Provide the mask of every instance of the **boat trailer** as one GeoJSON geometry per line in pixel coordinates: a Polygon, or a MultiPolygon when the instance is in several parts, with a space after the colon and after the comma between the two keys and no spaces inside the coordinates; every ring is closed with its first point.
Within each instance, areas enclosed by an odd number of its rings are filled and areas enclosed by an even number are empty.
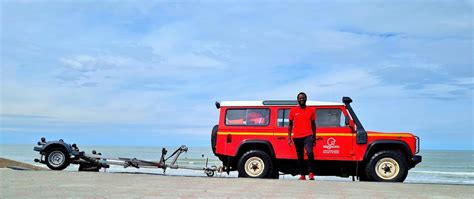
{"type": "Polygon", "coordinates": [[[38,151],[40,154],[40,159],[36,159],[33,161],[48,165],[47,166],[53,170],[62,170],[66,168],[71,164],[79,164],[79,171],[93,171],[97,172],[102,168],[108,168],[112,165],[117,165],[122,166],[125,168],[129,167],[140,168],[159,168],[163,169],[163,173],[165,173],[167,168],[176,169],[203,170],[206,175],[210,177],[214,176],[215,172],[223,173],[223,167],[212,166],[208,167],[208,158],[206,158],[205,164],[203,167],[181,166],[176,163],[180,155],[187,152],[188,148],[184,145],[175,150],[172,154],[167,157],[165,157],[168,151],[164,148],[162,148],[160,161],[154,161],[142,160],[135,158],[123,158],[121,157],[117,158],[103,157],[102,154],[93,150],[91,154],[85,153],[84,151],[80,151],[76,144],[67,144],[61,139],[57,141],[47,141],[43,136],[34,148],[34,151],[38,151]],[[170,159],[171,160],[170,164],[165,162],[170,159]]]}

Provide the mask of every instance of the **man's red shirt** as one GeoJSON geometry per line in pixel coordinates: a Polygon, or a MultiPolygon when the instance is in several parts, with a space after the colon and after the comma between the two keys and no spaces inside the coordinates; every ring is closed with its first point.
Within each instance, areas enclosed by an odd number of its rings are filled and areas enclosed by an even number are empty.
{"type": "Polygon", "coordinates": [[[294,139],[295,138],[300,138],[312,135],[312,131],[311,122],[315,120],[316,118],[315,114],[315,110],[307,107],[306,106],[303,110],[300,106],[296,106],[298,107],[295,107],[290,110],[289,119],[293,121],[293,126],[292,131],[294,139]]]}

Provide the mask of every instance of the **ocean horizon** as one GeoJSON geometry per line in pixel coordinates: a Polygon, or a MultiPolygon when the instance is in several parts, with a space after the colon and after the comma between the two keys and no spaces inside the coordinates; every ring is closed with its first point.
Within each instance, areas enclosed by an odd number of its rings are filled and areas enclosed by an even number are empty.
{"type": "MultiPolygon", "coordinates": [[[[410,170],[405,183],[426,183],[449,184],[463,184],[474,185],[474,150],[421,150],[419,154],[423,157],[423,161],[414,168],[410,170]]],[[[89,153],[93,150],[101,153],[105,157],[113,158],[122,157],[134,158],[146,160],[159,160],[162,147],[124,146],[95,146],[79,145],[80,150],[89,153]]],[[[181,166],[203,167],[208,157],[208,166],[221,166],[222,164],[212,152],[211,147],[189,147],[188,152],[181,155],[177,162],[181,166]]],[[[35,145],[17,144],[0,144],[0,157],[1,157],[42,167],[47,168],[45,165],[33,162],[35,158],[39,158],[38,152],[32,150],[35,145]]],[[[160,174],[164,173],[162,169],[144,168],[125,168],[113,165],[105,172],[122,172],[160,174]]],[[[167,169],[165,174],[170,175],[206,176],[203,171],[180,169],[167,169]]],[[[327,176],[318,176],[318,179],[324,180],[347,181],[351,181],[353,178],[346,178],[327,176]]],[[[237,172],[231,172],[229,176],[227,173],[215,174],[220,177],[237,177],[237,172]]],[[[297,176],[285,175],[281,175],[279,179],[297,179],[297,176]]],[[[65,170],[70,171],[77,171],[78,165],[71,165],[65,170]]],[[[165,147],[168,151],[168,155],[172,154],[178,147],[165,147]]],[[[100,172],[104,172],[103,168],[100,172]]]]}

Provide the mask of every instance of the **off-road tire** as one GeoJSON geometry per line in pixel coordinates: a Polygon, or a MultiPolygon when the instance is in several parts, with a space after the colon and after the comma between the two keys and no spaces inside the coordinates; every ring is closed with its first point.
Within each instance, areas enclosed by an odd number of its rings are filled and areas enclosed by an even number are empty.
{"type": "Polygon", "coordinates": [[[239,160],[238,165],[238,169],[239,177],[254,178],[268,178],[272,176],[273,170],[273,166],[271,158],[268,154],[263,151],[259,150],[250,150],[243,154],[239,160]]]}
{"type": "Polygon", "coordinates": [[[69,153],[64,148],[60,147],[56,147],[48,150],[45,156],[46,165],[51,169],[54,170],[62,170],[68,167],[70,163],[69,153]]]}
{"type": "Polygon", "coordinates": [[[277,169],[273,169],[273,171],[270,176],[270,178],[275,179],[279,179],[279,175],[280,175],[278,170],[277,169]]]}
{"type": "Polygon", "coordinates": [[[216,147],[217,139],[218,125],[215,125],[212,130],[211,135],[211,147],[214,154],[216,154],[216,147]]]}
{"type": "Polygon", "coordinates": [[[360,164],[359,162],[358,171],[358,180],[361,181],[374,181],[372,180],[368,177],[368,176],[366,172],[366,167],[367,163],[363,162],[361,162],[360,164]]]}
{"type": "Polygon", "coordinates": [[[380,151],[374,154],[371,158],[366,166],[366,174],[369,180],[373,181],[386,182],[403,182],[406,178],[408,174],[408,164],[406,159],[402,153],[398,151],[388,150],[383,150],[385,151],[380,151]]]}
{"type": "Polygon", "coordinates": [[[359,175],[359,181],[373,181],[369,179],[365,171],[362,171],[359,175]]]}

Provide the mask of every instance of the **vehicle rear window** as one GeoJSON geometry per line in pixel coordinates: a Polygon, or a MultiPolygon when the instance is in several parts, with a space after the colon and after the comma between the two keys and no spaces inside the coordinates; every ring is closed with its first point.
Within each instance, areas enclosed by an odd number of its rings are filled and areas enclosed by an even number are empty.
{"type": "Polygon", "coordinates": [[[278,123],[278,127],[288,127],[289,123],[289,119],[288,119],[289,117],[290,109],[282,109],[278,110],[278,120],[277,118],[278,123]]]}
{"type": "Polygon", "coordinates": [[[327,108],[329,109],[316,109],[316,123],[317,127],[340,127],[345,126],[345,115],[343,114],[341,109],[327,108]]]}
{"type": "Polygon", "coordinates": [[[262,109],[251,108],[247,109],[229,109],[226,111],[226,115],[225,124],[230,126],[234,125],[245,126],[265,126],[269,124],[269,109],[262,109]]]}

